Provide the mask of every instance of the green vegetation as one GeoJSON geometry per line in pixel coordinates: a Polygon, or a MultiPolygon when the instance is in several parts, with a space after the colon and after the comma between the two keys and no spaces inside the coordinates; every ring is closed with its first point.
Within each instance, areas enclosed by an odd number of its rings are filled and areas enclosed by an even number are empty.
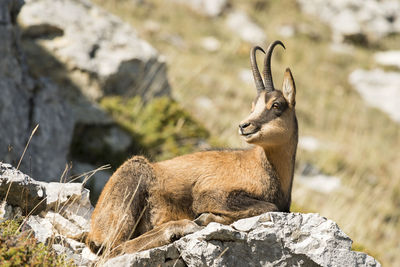
{"type": "MultiPolygon", "coordinates": [[[[400,36],[396,35],[381,39],[371,47],[351,46],[338,53],[332,49],[330,29],[316,18],[302,13],[295,0],[273,1],[259,1],[231,0],[232,8],[245,10],[265,31],[269,42],[278,38],[285,43],[287,50],[277,49],[272,62],[274,80],[278,89],[285,68],[289,66],[293,72],[297,87],[297,109],[301,136],[312,135],[324,144],[322,149],[314,152],[298,151],[298,166],[310,162],[326,173],[342,177],[342,191],[327,195],[317,193],[307,194],[296,183],[293,190],[293,200],[298,206],[313,210],[336,221],[345,232],[376,254],[384,265],[399,265],[400,259],[394,248],[399,247],[400,233],[399,187],[400,159],[396,148],[400,147],[400,127],[381,111],[368,107],[348,82],[349,73],[357,68],[373,68],[377,66],[371,55],[377,50],[400,49],[400,36]],[[287,25],[293,26],[295,34],[289,38],[278,35],[279,28],[287,25]]],[[[127,0],[93,0],[134,26],[140,35],[166,56],[171,86],[176,100],[210,130],[211,134],[226,142],[230,146],[243,146],[243,142],[236,133],[236,124],[249,113],[251,100],[255,97],[254,85],[241,80],[238,74],[244,69],[249,69],[249,51],[251,45],[242,41],[229,30],[225,23],[225,15],[212,19],[199,15],[185,6],[162,0],[149,0],[138,6],[127,0]],[[212,36],[220,40],[221,48],[215,52],[210,52],[201,47],[202,38],[212,36]],[[212,105],[205,108],[201,100],[208,97],[212,105]],[[147,27],[155,22],[159,27],[147,27]],[[179,43],[170,41],[180,39],[179,43]]]]}
{"type": "Polygon", "coordinates": [[[209,139],[209,132],[175,101],[166,97],[158,98],[151,100],[144,104],[139,96],[131,98],[124,98],[117,96],[109,96],[103,98],[100,102],[100,106],[103,108],[114,118],[116,125],[105,125],[93,126],[79,125],[75,128],[75,132],[71,147],[71,152],[74,158],[99,166],[109,164],[115,169],[119,166],[129,157],[133,155],[144,155],[153,160],[161,160],[188,153],[193,152],[203,143],[213,143],[213,139],[209,139]],[[113,127],[121,127],[132,139],[132,144],[127,148],[122,151],[116,151],[107,143],[102,141],[108,136],[113,127]]]}
{"type": "Polygon", "coordinates": [[[51,248],[41,243],[37,243],[36,239],[32,237],[31,233],[28,231],[21,232],[19,229],[22,222],[22,218],[19,219],[7,220],[0,224],[0,266],[67,266],[74,266],[73,262],[61,255],[57,255],[51,248]]]}
{"type": "Polygon", "coordinates": [[[116,121],[118,123],[135,138],[143,151],[142,152],[158,160],[165,159],[192,152],[197,148],[200,142],[207,140],[209,134],[207,130],[192,118],[193,117],[176,102],[166,97],[153,99],[145,105],[141,101],[140,97],[136,97],[128,99],[117,97],[106,97],[102,99],[100,103],[103,108],[109,112],[116,121]]]}

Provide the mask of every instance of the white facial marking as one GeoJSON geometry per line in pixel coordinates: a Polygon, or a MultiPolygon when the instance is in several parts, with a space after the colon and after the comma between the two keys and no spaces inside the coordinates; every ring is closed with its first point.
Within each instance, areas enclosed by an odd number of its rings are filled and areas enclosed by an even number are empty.
{"type": "Polygon", "coordinates": [[[265,92],[262,92],[258,98],[253,111],[249,117],[249,119],[254,118],[256,118],[260,116],[265,109],[266,108],[265,99],[265,92]]]}

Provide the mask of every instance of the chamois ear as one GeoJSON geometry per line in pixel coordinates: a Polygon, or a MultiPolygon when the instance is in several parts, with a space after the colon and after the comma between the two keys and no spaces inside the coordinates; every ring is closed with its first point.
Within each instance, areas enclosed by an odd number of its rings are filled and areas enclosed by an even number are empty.
{"type": "Polygon", "coordinates": [[[284,79],[282,89],[283,94],[286,99],[291,107],[294,107],[296,102],[295,100],[296,90],[295,83],[291,72],[289,68],[287,68],[284,75],[284,79]]]}

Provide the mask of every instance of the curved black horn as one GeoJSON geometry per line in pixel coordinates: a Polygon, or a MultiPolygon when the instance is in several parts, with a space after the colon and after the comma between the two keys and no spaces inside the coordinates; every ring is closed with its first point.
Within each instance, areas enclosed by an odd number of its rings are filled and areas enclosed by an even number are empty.
{"type": "Polygon", "coordinates": [[[256,56],[256,51],[259,50],[263,52],[265,55],[265,51],[261,48],[262,47],[256,46],[251,49],[250,54],[251,67],[253,75],[257,90],[258,94],[263,90],[265,89],[265,87],[260,73],[257,65],[256,56]]]}
{"type": "Polygon", "coordinates": [[[281,41],[277,40],[278,41],[275,41],[268,47],[264,61],[264,68],[263,72],[264,76],[265,88],[267,91],[268,92],[270,92],[274,90],[274,86],[273,81],[271,70],[271,58],[273,50],[276,45],[280,45],[285,49],[286,49],[284,45],[281,41]]]}

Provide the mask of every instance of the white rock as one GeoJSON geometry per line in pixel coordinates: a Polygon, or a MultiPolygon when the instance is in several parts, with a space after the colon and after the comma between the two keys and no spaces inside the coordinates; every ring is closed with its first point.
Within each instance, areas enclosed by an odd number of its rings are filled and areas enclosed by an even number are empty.
{"type": "Polygon", "coordinates": [[[90,218],[93,211],[92,207],[88,209],[88,208],[84,207],[79,204],[70,204],[72,205],[67,205],[62,211],[63,216],[70,220],[70,221],[74,223],[86,232],[89,232],[90,224],[90,218]]]}
{"type": "Polygon", "coordinates": [[[7,196],[6,200],[7,204],[19,207],[23,209],[25,213],[29,212],[32,214],[37,214],[46,208],[45,193],[45,187],[40,183],[34,180],[30,177],[8,164],[0,162],[0,195],[7,196]],[[21,195],[24,195],[24,198],[21,198],[21,195]]]}
{"type": "Polygon", "coordinates": [[[197,98],[196,99],[196,104],[200,109],[205,110],[212,110],[215,106],[212,100],[209,98],[205,96],[201,96],[197,98]]]}
{"type": "Polygon", "coordinates": [[[360,94],[364,100],[369,105],[385,112],[396,122],[400,122],[400,73],[396,72],[386,72],[380,69],[369,70],[363,70],[359,69],[352,72],[349,77],[349,81],[352,85],[360,94]]]}
{"type": "Polygon", "coordinates": [[[44,182],[39,182],[46,188],[47,200],[46,198],[47,206],[47,210],[52,209],[56,211],[60,210],[67,202],[71,202],[77,199],[81,198],[83,187],[81,183],[62,183],[52,182],[48,183],[44,182]]]}
{"type": "Polygon", "coordinates": [[[180,258],[179,252],[176,247],[172,244],[169,245],[160,247],[160,248],[151,249],[146,251],[139,252],[134,254],[128,254],[117,257],[109,260],[103,265],[104,267],[127,266],[157,266],[161,264],[161,263],[165,263],[167,259],[173,260],[180,258]]]}
{"type": "Polygon", "coordinates": [[[245,83],[253,85],[254,81],[253,75],[251,70],[247,69],[241,69],[239,72],[238,77],[239,75],[240,80],[244,82],[245,83]]]}
{"type": "Polygon", "coordinates": [[[320,174],[316,175],[308,176],[301,175],[296,177],[296,180],[300,183],[313,190],[318,192],[327,194],[339,189],[341,185],[341,181],[339,177],[331,176],[320,174]]]}
{"type": "Polygon", "coordinates": [[[32,215],[27,218],[26,224],[30,227],[31,227],[37,240],[42,243],[46,243],[52,238],[53,238],[57,231],[55,229],[49,220],[35,215],[36,216],[32,215]]]}
{"type": "Polygon", "coordinates": [[[279,35],[285,38],[289,38],[294,36],[296,32],[295,27],[291,25],[284,25],[280,27],[279,27],[277,32],[278,32],[279,35]]]}
{"type": "Polygon", "coordinates": [[[300,148],[309,151],[314,151],[318,150],[321,146],[320,142],[315,137],[309,136],[302,136],[299,138],[299,142],[298,144],[300,148]]]}
{"type": "Polygon", "coordinates": [[[374,54],[374,58],[376,62],[382,65],[387,66],[392,66],[396,67],[400,69],[400,50],[391,50],[393,51],[378,52],[374,54]]]}
{"type": "Polygon", "coordinates": [[[88,247],[84,243],[59,235],[54,238],[53,250],[54,248],[58,254],[65,253],[68,259],[72,259],[76,265],[81,266],[92,266],[99,257],[92,253],[88,247]]]}
{"type": "Polygon", "coordinates": [[[231,224],[231,226],[235,229],[239,231],[245,232],[249,232],[249,231],[254,229],[259,226],[260,223],[265,223],[269,222],[273,223],[271,217],[269,213],[264,213],[266,214],[262,214],[262,215],[244,219],[239,220],[231,224]]]}
{"type": "Polygon", "coordinates": [[[25,35],[35,38],[39,38],[51,34],[56,30],[58,34],[53,38],[40,38],[39,43],[60,61],[72,72],[71,77],[82,89],[82,93],[89,99],[97,99],[105,94],[140,95],[146,100],[155,96],[169,94],[170,88],[167,80],[165,63],[154,48],[146,42],[138,38],[135,30],[115,16],[108,13],[86,0],[28,0],[20,12],[19,21],[25,30],[25,35]],[[43,29],[40,34],[34,32],[39,28],[43,29]],[[82,75],[91,75],[83,79],[82,75]],[[84,90],[89,87],[92,90],[84,90]]]}
{"type": "Polygon", "coordinates": [[[103,266],[154,266],[164,264],[166,259],[174,260],[181,256],[184,263],[188,266],[370,266],[380,266],[379,262],[364,253],[351,251],[352,240],[340,230],[336,223],[332,221],[315,214],[283,213],[270,213],[237,221],[230,226],[216,223],[211,223],[202,230],[186,236],[169,245],[133,254],[129,254],[110,259],[103,266]]]}
{"type": "Polygon", "coordinates": [[[247,14],[242,11],[233,11],[227,15],[226,22],[227,26],[243,40],[252,44],[261,45],[265,43],[267,38],[265,33],[263,29],[250,19],[247,14]]]}
{"type": "Polygon", "coordinates": [[[5,221],[13,218],[13,211],[12,206],[7,204],[6,201],[2,201],[0,204],[0,223],[4,222],[5,221]]]}
{"type": "Polygon", "coordinates": [[[220,49],[221,45],[220,41],[214,37],[210,36],[206,36],[208,37],[204,37],[201,41],[201,44],[204,49],[208,51],[213,52],[217,51],[220,49]]]}
{"type": "Polygon", "coordinates": [[[85,188],[80,198],[75,201],[64,206],[60,211],[63,216],[80,227],[83,231],[87,232],[89,231],[91,215],[94,209],[90,202],[89,195],[89,191],[85,188]]]}
{"type": "Polygon", "coordinates": [[[174,0],[175,2],[179,2],[185,4],[189,6],[194,10],[200,13],[208,16],[213,17],[219,16],[223,12],[226,7],[228,3],[228,0],[174,0]]]}
{"type": "Polygon", "coordinates": [[[339,0],[335,1],[323,0],[297,0],[304,12],[318,17],[323,21],[330,25],[333,30],[334,41],[350,40],[346,37],[359,37],[363,36],[371,40],[375,41],[382,37],[386,36],[390,34],[400,32],[400,2],[395,0],[339,0]]]}
{"type": "Polygon", "coordinates": [[[66,237],[74,239],[79,239],[83,236],[86,231],[82,229],[67,219],[60,215],[60,214],[49,211],[46,215],[45,218],[46,219],[51,223],[58,232],[60,234],[66,237]]]}
{"type": "Polygon", "coordinates": [[[335,21],[332,25],[334,30],[343,35],[351,35],[359,33],[361,31],[361,27],[354,14],[351,10],[345,9],[335,16],[335,21]]]}
{"type": "Polygon", "coordinates": [[[99,257],[95,254],[87,247],[83,248],[83,249],[81,253],[82,259],[86,260],[87,261],[92,262],[96,261],[99,257]]]}

